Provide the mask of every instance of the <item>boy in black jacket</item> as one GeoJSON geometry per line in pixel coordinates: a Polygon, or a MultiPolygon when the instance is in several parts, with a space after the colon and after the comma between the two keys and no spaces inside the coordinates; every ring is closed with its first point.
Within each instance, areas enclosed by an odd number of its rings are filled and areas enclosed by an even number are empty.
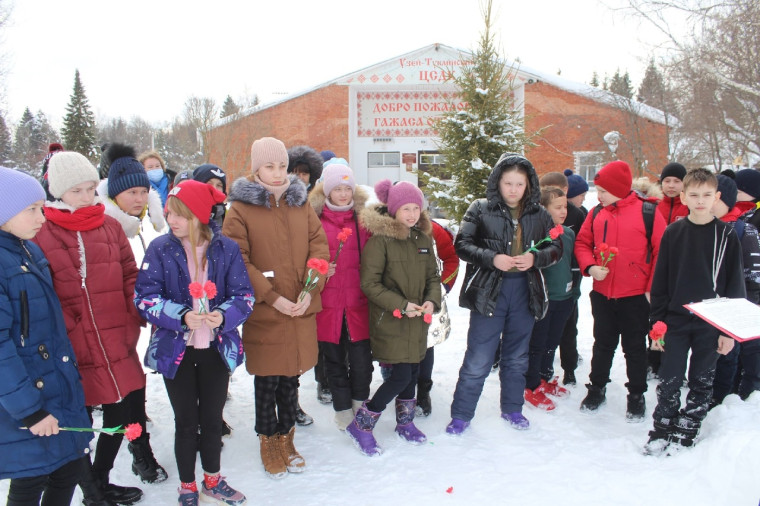
{"type": "Polygon", "coordinates": [[[689,207],[689,217],[671,224],[663,233],[651,291],[650,323],[664,321],[668,329],[661,346],[653,342],[653,346],[664,347],[657,390],[658,403],[653,413],[654,425],[644,449],[646,455],[659,455],[667,452],[669,447],[691,447],[708,410],[718,354],[726,354],[733,348],[734,342],[732,338],[720,335],[719,331],[688,311],[683,305],[717,297],[744,298],[746,293],[743,275],[741,247],[735,231],[712,215],[712,206],[720,196],[716,176],[703,168],[687,173],[680,199],[689,207]],[[680,391],[690,350],[691,354],[688,376],[688,391],[685,407],[680,410],[680,391]]]}

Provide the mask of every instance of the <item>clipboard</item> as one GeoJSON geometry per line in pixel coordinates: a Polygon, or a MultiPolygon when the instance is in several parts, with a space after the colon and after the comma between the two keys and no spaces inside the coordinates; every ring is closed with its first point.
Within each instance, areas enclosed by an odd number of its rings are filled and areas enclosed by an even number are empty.
{"type": "Polygon", "coordinates": [[[760,339],[760,306],[756,305],[744,298],[716,298],[714,299],[707,299],[701,302],[682,305],[688,310],[711,325],[720,330],[724,335],[729,336],[740,342],[756,339],[760,339]]]}

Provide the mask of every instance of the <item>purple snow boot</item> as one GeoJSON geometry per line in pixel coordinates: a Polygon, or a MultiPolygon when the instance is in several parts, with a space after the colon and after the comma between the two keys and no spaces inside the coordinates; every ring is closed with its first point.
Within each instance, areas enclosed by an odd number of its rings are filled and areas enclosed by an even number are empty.
{"type": "Polygon", "coordinates": [[[346,428],[346,432],[356,445],[361,452],[368,456],[380,455],[382,450],[377,443],[372,433],[381,413],[373,412],[367,409],[365,401],[357,412],[352,422],[346,428]]]}
{"type": "Polygon", "coordinates": [[[410,399],[406,400],[397,398],[395,403],[397,424],[395,430],[402,438],[411,443],[416,444],[421,444],[426,442],[427,438],[414,424],[416,399],[410,399]]]}
{"type": "Polygon", "coordinates": [[[447,425],[446,429],[446,433],[452,435],[458,436],[462,434],[469,426],[470,422],[455,418],[452,418],[451,422],[447,425]]]}
{"type": "Polygon", "coordinates": [[[514,412],[512,413],[502,413],[501,417],[505,420],[509,422],[510,426],[518,430],[525,430],[529,429],[530,425],[529,421],[523,416],[521,412],[514,412]]]}

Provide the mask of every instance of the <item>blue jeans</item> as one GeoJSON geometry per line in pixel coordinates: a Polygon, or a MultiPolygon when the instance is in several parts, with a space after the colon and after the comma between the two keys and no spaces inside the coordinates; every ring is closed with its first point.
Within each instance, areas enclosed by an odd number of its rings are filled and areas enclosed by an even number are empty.
{"type": "Polygon", "coordinates": [[[501,353],[499,365],[499,374],[501,386],[500,404],[502,413],[521,412],[524,399],[525,375],[528,365],[528,354],[531,334],[535,320],[529,308],[529,287],[526,273],[508,273],[504,275],[493,316],[487,317],[472,311],[470,317],[470,324],[467,341],[467,348],[461,368],[451,408],[451,417],[469,422],[474,416],[476,406],[482,391],[485,380],[491,370],[496,350],[501,340],[501,353]]]}

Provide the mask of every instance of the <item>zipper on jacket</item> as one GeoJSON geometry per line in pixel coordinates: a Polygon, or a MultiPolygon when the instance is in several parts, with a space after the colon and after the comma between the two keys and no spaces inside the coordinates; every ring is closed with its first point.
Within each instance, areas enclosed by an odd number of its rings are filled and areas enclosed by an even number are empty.
{"type": "Polygon", "coordinates": [[[20,342],[22,347],[26,346],[25,345],[25,339],[29,332],[29,314],[28,299],[27,292],[23,289],[20,293],[21,316],[20,329],[20,342]]]}
{"type": "Polygon", "coordinates": [[[119,400],[120,402],[123,398],[123,397],[118,386],[116,379],[111,368],[110,362],[107,355],[97,326],[92,308],[89,292],[85,282],[85,278],[82,278],[82,282],[81,286],[85,293],[85,297],[87,301],[88,308],[90,315],[92,324],[95,331],[99,346],[106,361],[106,367],[116,389],[119,400]]]}

